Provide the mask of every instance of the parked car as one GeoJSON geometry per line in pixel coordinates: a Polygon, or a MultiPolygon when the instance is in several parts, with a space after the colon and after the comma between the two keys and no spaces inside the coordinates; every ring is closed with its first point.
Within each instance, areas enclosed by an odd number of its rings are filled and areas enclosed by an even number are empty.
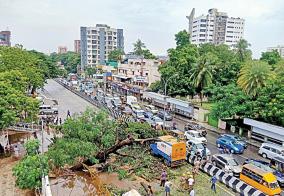
{"type": "Polygon", "coordinates": [[[206,143],[207,141],[207,139],[206,138],[202,136],[200,132],[195,130],[188,130],[190,131],[186,131],[184,134],[186,139],[191,141],[195,141],[203,143],[206,143]]]}
{"type": "Polygon", "coordinates": [[[145,117],[146,118],[150,118],[154,115],[152,114],[154,113],[147,111],[143,113],[145,117]]]}
{"type": "Polygon", "coordinates": [[[194,156],[192,155],[197,155],[202,156],[202,154],[205,147],[206,153],[207,160],[209,160],[211,155],[211,153],[209,149],[208,149],[204,143],[196,141],[190,141],[190,140],[186,142],[187,148],[187,160],[190,155],[194,156]]]}
{"type": "Polygon", "coordinates": [[[221,169],[228,169],[228,172],[232,172],[234,176],[239,177],[242,169],[238,162],[230,155],[226,154],[216,154],[212,155],[212,160],[211,158],[212,164],[221,169]]]}
{"type": "Polygon", "coordinates": [[[156,106],[151,105],[147,105],[145,106],[146,110],[147,111],[148,111],[154,114],[157,114],[158,112],[158,110],[154,107],[156,106]]]}
{"type": "Polygon", "coordinates": [[[236,153],[237,154],[242,154],[244,150],[244,147],[240,144],[236,142],[236,141],[226,137],[219,137],[216,141],[216,146],[217,144],[218,148],[228,149],[232,154],[236,153]]]}
{"type": "Polygon", "coordinates": [[[166,121],[171,121],[173,118],[168,112],[160,111],[157,113],[157,116],[161,118],[162,119],[164,119],[164,116],[166,121]]]}
{"type": "Polygon", "coordinates": [[[268,143],[263,143],[259,149],[258,154],[259,154],[263,157],[266,158],[271,159],[275,157],[279,157],[284,158],[284,147],[281,146],[276,144],[268,143]]]}
{"type": "Polygon", "coordinates": [[[246,141],[244,139],[237,135],[229,134],[225,134],[221,135],[223,137],[227,137],[233,139],[238,143],[242,145],[243,145],[244,148],[248,148],[246,147],[248,146],[246,141]]]}
{"type": "Polygon", "coordinates": [[[49,115],[58,114],[58,110],[57,108],[53,108],[49,105],[43,105],[39,106],[39,114],[42,115],[49,115]]]}

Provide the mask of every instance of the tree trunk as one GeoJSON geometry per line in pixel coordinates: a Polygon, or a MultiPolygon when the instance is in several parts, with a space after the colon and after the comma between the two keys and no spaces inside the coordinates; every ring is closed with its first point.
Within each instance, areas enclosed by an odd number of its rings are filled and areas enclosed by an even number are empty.
{"type": "Polygon", "coordinates": [[[202,92],[200,92],[200,101],[202,107],[202,102],[203,96],[202,92]]]}

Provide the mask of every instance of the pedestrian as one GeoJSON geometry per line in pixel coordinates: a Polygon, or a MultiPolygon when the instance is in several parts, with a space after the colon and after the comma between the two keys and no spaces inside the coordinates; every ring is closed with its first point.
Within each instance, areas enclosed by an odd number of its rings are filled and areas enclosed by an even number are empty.
{"type": "Polygon", "coordinates": [[[19,156],[19,149],[17,145],[15,145],[14,148],[15,157],[18,158],[19,156]]]}
{"type": "Polygon", "coordinates": [[[195,181],[193,177],[193,175],[189,175],[188,182],[189,190],[190,192],[193,188],[194,183],[195,181]]]}
{"type": "Polygon", "coordinates": [[[216,185],[217,179],[215,175],[213,175],[210,181],[211,183],[211,190],[213,190],[216,194],[216,185]]]}
{"type": "Polygon", "coordinates": [[[69,110],[67,112],[67,118],[72,116],[71,115],[71,114],[69,110]]]}
{"type": "Polygon", "coordinates": [[[167,179],[167,173],[164,169],[161,175],[161,181],[160,186],[164,187],[165,185],[165,183],[167,179]]]}
{"type": "Polygon", "coordinates": [[[193,188],[192,190],[191,190],[189,195],[191,196],[195,196],[195,192],[193,188]]]}
{"type": "Polygon", "coordinates": [[[173,122],[173,129],[176,130],[177,128],[177,123],[175,122],[173,122]]]}
{"type": "Polygon", "coordinates": [[[201,162],[199,157],[197,157],[195,162],[194,163],[193,174],[194,176],[198,174],[201,162]]]}
{"type": "Polygon", "coordinates": [[[59,123],[61,126],[62,122],[62,119],[60,117],[59,119],[59,123]]]}
{"type": "Polygon", "coordinates": [[[165,184],[165,190],[166,196],[170,196],[171,182],[170,181],[166,181],[165,184]]]}

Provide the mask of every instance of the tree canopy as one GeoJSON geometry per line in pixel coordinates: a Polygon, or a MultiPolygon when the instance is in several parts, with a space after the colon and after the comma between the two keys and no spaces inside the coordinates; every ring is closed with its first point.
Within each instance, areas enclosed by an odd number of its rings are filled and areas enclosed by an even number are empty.
{"type": "Polygon", "coordinates": [[[145,44],[139,39],[132,45],[134,46],[134,50],[133,51],[135,55],[143,56],[143,58],[148,59],[154,59],[156,58],[155,55],[152,54],[149,49],[147,49],[145,44]]]}
{"type": "Polygon", "coordinates": [[[117,62],[122,60],[122,55],[124,55],[124,54],[123,50],[119,49],[117,49],[112,51],[111,51],[108,56],[108,60],[110,61],[114,61],[117,62]]]}
{"type": "Polygon", "coordinates": [[[55,64],[59,63],[63,65],[64,65],[64,67],[68,73],[77,73],[77,66],[80,65],[81,59],[81,55],[75,52],[69,51],[66,53],[61,54],[53,53],[50,56],[50,58],[54,65],[55,64]]]}

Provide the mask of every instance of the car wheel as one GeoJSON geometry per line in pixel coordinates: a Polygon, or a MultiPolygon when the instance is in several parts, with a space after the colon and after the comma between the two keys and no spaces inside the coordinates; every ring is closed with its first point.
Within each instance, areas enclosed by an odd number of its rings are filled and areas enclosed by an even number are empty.
{"type": "Polygon", "coordinates": [[[219,148],[222,146],[218,143],[217,146],[219,148]]]}
{"type": "Polygon", "coordinates": [[[263,153],[262,156],[263,158],[267,158],[267,154],[263,153]]]}
{"type": "Polygon", "coordinates": [[[234,150],[230,150],[231,153],[234,154],[234,150]]]}

